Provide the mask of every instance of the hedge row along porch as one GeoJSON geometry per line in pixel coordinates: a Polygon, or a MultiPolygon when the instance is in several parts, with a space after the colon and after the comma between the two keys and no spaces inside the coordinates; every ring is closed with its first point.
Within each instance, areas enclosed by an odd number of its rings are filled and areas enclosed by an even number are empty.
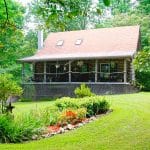
{"type": "Polygon", "coordinates": [[[45,97],[72,96],[74,88],[82,83],[85,83],[91,87],[92,91],[98,94],[115,93],[127,93],[135,91],[135,88],[130,84],[135,80],[135,76],[133,66],[133,59],[136,53],[139,48],[139,26],[129,26],[125,27],[106,28],[89,30],[71,31],[66,32],[50,33],[45,41],[43,45],[43,34],[41,30],[38,34],[38,49],[37,53],[33,56],[21,59],[23,65],[22,74],[22,84],[24,88],[24,97],[28,98],[31,97],[36,99],[45,97]]]}

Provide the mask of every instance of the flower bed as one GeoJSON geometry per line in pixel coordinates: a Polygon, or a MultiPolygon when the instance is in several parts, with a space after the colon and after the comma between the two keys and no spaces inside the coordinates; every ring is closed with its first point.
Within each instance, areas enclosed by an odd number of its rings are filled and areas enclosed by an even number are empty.
{"type": "MultiPolygon", "coordinates": [[[[85,118],[81,120],[77,123],[73,124],[70,123],[62,126],[58,124],[56,125],[48,126],[44,131],[42,135],[40,135],[40,137],[37,136],[37,139],[33,139],[33,140],[37,140],[38,138],[46,138],[51,137],[58,134],[62,134],[75,129],[83,126],[86,125],[86,124],[91,122],[95,120],[102,115],[101,113],[101,115],[93,116],[89,118],[85,118]]],[[[112,111],[108,111],[107,113],[111,112],[112,111]]]]}
{"type": "Polygon", "coordinates": [[[96,96],[94,97],[78,98],[72,98],[66,97],[56,100],[55,105],[56,106],[58,107],[59,111],[57,118],[54,119],[57,120],[55,124],[50,125],[46,128],[41,136],[43,138],[51,137],[52,136],[57,134],[61,134],[75,129],[84,125],[94,120],[95,120],[101,115],[105,113],[110,112],[109,109],[109,104],[106,100],[105,98],[96,96]]]}
{"type": "Polygon", "coordinates": [[[48,107],[41,109],[33,109],[33,110],[19,116],[19,117],[15,116],[14,118],[12,117],[5,116],[0,115],[0,143],[15,143],[27,141],[32,140],[36,140],[42,138],[49,137],[59,133],[64,133],[79,127],[96,119],[99,114],[103,114],[109,111],[109,104],[106,100],[106,99],[102,97],[94,96],[95,97],[75,98],[66,97],[56,100],[55,104],[48,107]]]}

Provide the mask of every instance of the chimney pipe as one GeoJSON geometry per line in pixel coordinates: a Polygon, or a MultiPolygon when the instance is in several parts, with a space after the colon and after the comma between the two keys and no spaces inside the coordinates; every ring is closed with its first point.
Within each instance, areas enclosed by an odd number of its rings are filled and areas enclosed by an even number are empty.
{"type": "Polygon", "coordinates": [[[38,50],[42,49],[43,47],[43,30],[39,30],[38,33],[38,50]]]}

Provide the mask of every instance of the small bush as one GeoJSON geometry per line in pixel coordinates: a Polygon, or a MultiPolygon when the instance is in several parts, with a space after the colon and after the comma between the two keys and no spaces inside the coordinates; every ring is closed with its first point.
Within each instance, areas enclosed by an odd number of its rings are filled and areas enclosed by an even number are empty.
{"type": "Polygon", "coordinates": [[[81,101],[80,106],[81,107],[83,107],[87,109],[87,117],[88,117],[99,114],[104,113],[108,111],[110,106],[108,102],[107,102],[105,98],[97,97],[94,97],[90,98],[85,98],[87,99],[83,98],[86,100],[81,101]]]}
{"type": "Polygon", "coordinates": [[[87,97],[93,96],[96,94],[92,93],[90,88],[84,84],[81,84],[79,88],[78,86],[74,91],[74,95],[75,93],[76,97],[81,98],[86,97],[89,96],[87,97]]]}
{"type": "Polygon", "coordinates": [[[79,108],[79,106],[77,102],[76,102],[74,98],[66,97],[62,97],[64,98],[58,99],[56,100],[55,105],[56,106],[58,107],[60,111],[61,111],[68,108],[79,108]]]}

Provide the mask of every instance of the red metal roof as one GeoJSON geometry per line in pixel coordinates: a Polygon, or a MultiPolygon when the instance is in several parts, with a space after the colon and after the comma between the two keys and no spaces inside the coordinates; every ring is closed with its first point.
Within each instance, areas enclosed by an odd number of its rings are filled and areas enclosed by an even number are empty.
{"type": "Polygon", "coordinates": [[[132,57],[136,52],[138,47],[139,35],[139,26],[127,26],[123,27],[105,28],[87,30],[71,31],[54,33],[50,33],[44,43],[44,47],[40,50],[33,56],[21,59],[21,61],[25,61],[27,62],[34,61],[55,60],[61,60],[68,59],[66,60],[75,59],[86,59],[99,58],[128,57],[132,57]],[[64,41],[62,46],[57,46],[57,42],[61,40],[62,40],[64,41]],[[78,39],[82,39],[81,44],[75,44],[75,43],[78,39]]]}

